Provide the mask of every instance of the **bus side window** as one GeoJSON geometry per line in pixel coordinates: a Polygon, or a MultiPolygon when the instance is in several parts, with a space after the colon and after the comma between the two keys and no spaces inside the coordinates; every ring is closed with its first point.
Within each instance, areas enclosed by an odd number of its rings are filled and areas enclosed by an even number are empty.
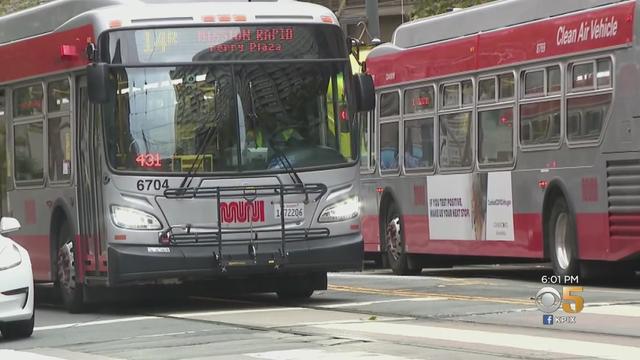
{"type": "Polygon", "coordinates": [[[47,119],[49,166],[49,179],[53,182],[66,181],[71,178],[72,152],[72,137],[69,111],[70,107],[70,88],[69,81],[66,79],[48,83],[48,107],[47,119]]]}
{"type": "Polygon", "coordinates": [[[513,161],[513,107],[499,109],[482,111],[478,111],[478,161],[480,165],[511,164],[513,161]]]}
{"type": "Polygon", "coordinates": [[[521,101],[519,108],[520,138],[520,144],[525,146],[530,145],[556,145],[561,143],[561,94],[562,74],[558,65],[554,65],[545,68],[527,71],[523,72],[521,78],[524,83],[522,88],[521,101]]]}
{"type": "Polygon", "coordinates": [[[37,184],[42,184],[44,177],[44,142],[43,123],[44,119],[43,112],[43,88],[41,83],[17,88],[13,92],[13,104],[14,126],[13,130],[14,138],[13,144],[14,148],[14,156],[15,178],[17,182],[29,183],[30,185],[37,184]]]}
{"type": "Polygon", "coordinates": [[[572,77],[571,86],[568,92],[566,101],[567,123],[567,138],[570,142],[577,141],[585,142],[586,141],[595,142],[599,140],[611,107],[613,93],[612,76],[612,64],[610,58],[603,58],[593,61],[568,65],[572,77]]]}

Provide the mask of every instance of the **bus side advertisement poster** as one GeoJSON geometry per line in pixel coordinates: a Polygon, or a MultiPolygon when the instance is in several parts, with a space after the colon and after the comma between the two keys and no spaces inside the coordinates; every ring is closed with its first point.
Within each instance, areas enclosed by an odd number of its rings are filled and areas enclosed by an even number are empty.
{"type": "Polygon", "coordinates": [[[457,174],[451,175],[431,176],[427,177],[427,191],[429,227],[429,239],[434,240],[479,240],[514,241],[514,229],[511,172],[497,172],[491,173],[457,174]]]}

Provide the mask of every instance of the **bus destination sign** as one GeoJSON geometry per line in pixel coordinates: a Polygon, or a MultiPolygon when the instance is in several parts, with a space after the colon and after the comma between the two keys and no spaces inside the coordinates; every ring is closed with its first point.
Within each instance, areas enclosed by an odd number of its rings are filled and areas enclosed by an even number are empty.
{"type": "Polygon", "coordinates": [[[184,46],[190,47],[197,44],[199,49],[207,49],[211,53],[265,53],[282,52],[286,45],[293,42],[295,37],[294,27],[269,27],[251,28],[227,27],[199,29],[159,29],[143,30],[143,54],[160,54],[174,51],[184,46]]]}

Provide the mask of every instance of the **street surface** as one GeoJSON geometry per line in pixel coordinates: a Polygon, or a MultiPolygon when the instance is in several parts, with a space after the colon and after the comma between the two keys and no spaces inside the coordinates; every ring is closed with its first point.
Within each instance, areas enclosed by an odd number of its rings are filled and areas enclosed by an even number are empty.
{"type": "Polygon", "coordinates": [[[9,342],[0,339],[0,359],[27,359],[42,360],[65,359],[256,359],[279,360],[315,359],[363,359],[386,360],[422,359],[576,359],[595,358],[640,360],[640,279],[623,282],[583,284],[585,307],[579,314],[564,314],[562,308],[555,313],[560,318],[566,315],[576,316],[571,323],[543,324],[543,316],[532,299],[542,287],[541,275],[550,275],[548,268],[538,265],[514,265],[510,266],[479,266],[448,269],[430,269],[415,277],[396,277],[387,270],[368,270],[362,273],[329,274],[329,290],[316,293],[309,301],[281,303],[274,294],[222,296],[200,291],[179,296],[163,296],[104,304],[91,313],[69,315],[50,296],[47,289],[39,289],[35,333],[30,339],[9,342]]]}

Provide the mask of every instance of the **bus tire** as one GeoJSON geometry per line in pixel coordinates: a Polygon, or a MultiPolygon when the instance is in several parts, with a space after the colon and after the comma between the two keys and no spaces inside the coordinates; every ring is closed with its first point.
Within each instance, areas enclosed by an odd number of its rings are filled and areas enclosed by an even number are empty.
{"type": "Polygon", "coordinates": [[[390,267],[395,275],[418,275],[423,270],[420,266],[410,261],[409,256],[406,252],[406,246],[403,226],[400,213],[395,203],[391,203],[385,217],[384,238],[384,248],[387,261],[390,267]]]}
{"type": "Polygon", "coordinates": [[[76,254],[71,229],[68,222],[64,222],[59,231],[58,243],[59,245],[57,255],[57,285],[62,303],[69,313],[79,313],[84,311],[83,285],[77,282],[76,254]]]}
{"type": "Polygon", "coordinates": [[[549,218],[548,233],[550,255],[554,273],[561,276],[570,275],[578,275],[580,271],[580,266],[578,256],[576,229],[575,220],[570,212],[565,199],[561,197],[554,202],[549,218]]]}

